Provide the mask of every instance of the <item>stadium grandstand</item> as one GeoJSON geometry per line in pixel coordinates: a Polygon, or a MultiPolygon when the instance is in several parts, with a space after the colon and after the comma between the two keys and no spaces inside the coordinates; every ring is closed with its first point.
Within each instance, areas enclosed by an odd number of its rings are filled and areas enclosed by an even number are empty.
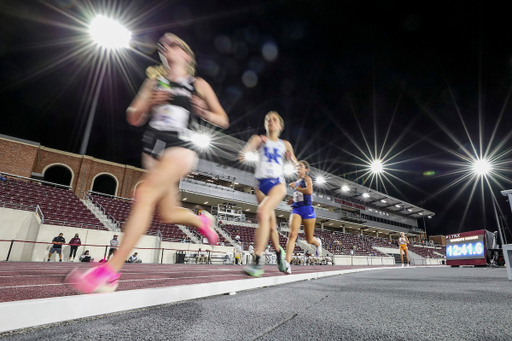
{"type": "MultiPolygon", "coordinates": [[[[40,227],[31,227],[20,233],[2,231],[3,240],[20,240],[9,257],[13,260],[43,260],[45,252],[39,251],[42,246],[35,244],[20,251],[22,242],[49,242],[50,236],[35,230],[56,231],[62,226],[77,231],[81,229],[95,231],[87,234],[89,244],[105,245],[112,234],[122,232],[133,203],[133,195],[145,171],[134,167],[51,149],[30,141],[1,136],[0,148],[17,158],[18,162],[0,164],[6,182],[0,182],[0,207],[12,210],[34,211],[40,222],[40,227]]],[[[324,255],[331,257],[335,264],[390,264],[399,259],[399,249],[396,241],[401,231],[415,244],[410,247],[411,262],[440,264],[445,256],[444,247],[426,241],[426,233],[418,222],[433,216],[432,212],[337,176],[311,168],[312,179],[320,175],[326,179],[324,184],[315,186],[313,202],[317,215],[316,235],[323,240],[324,255]]],[[[220,236],[218,251],[231,255],[233,246],[240,241],[245,251],[245,262],[249,262],[248,246],[254,242],[257,204],[254,194],[254,180],[252,167],[234,161],[245,142],[226,135],[217,134],[212,137],[215,153],[204,153],[194,171],[180,183],[182,205],[193,210],[208,210],[218,218],[217,232],[220,236]]],[[[152,249],[198,249],[204,241],[196,228],[165,223],[155,211],[146,239],[141,245],[152,249]]],[[[285,247],[289,230],[287,224],[291,209],[284,200],[276,209],[280,244],[285,247]]],[[[148,262],[174,263],[180,259],[171,254],[165,257],[150,249],[141,251],[148,262]]],[[[305,236],[301,230],[294,253],[303,255],[315,250],[305,242],[305,236]]],[[[3,255],[8,253],[9,243],[4,242],[0,244],[3,255]]],[[[98,246],[96,253],[104,246],[98,246]]],[[[204,245],[207,250],[213,247],[204,245]]]]}

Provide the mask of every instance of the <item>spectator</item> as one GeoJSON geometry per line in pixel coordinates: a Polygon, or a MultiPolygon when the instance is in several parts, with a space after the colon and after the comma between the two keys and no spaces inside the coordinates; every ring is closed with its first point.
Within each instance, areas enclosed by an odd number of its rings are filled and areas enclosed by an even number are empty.
{"type": "Polygon", "coordinates": [[[74,237],[74,238],[71,239],[69,243],[71,249],[70,252],[69,258],[71,262],[73,262],[76,256],[76,253],[78,248],[81,244],[81,241],[77,232],[74,237]]]}
{"type": "Polygon", "coordinates": [[[211,252],[208,248],[206,251],[206,264],[212,264],[211,257],[211,252]]]}
{"type": "Polygon", "coordinates": [[[93,261],[93,257],[92,259],[89,253],[89,250],[86,250],[80,257],[80,262],[91,262],[93,261]]]}
{"type": "Polygon", "coordinates": [[[130,257],[128,261],[128,263],[142,263],[142,260],[138,258],[138,253],[136,252],[131,256],[130,257]]]}
{"type": "Polygon", "coordinates": [[[187,241],[187,236],[184,234],[182,238],[181,243],[186,243],[187,241]]]}
{"type": "Polygon", "coordinates": [[[205,257],[203,251],[202,253],[201,249],[200,247],[196,256],[196,264],[203,263],[205,261],[205,257]]]}
{"type": "Polygon", "coordinates": [[[241,242],[239,242],[235,244],[235,264],[237,264],[242,265],[243,261],[243,251],[242,247],[241,242]]]}
{"type": "Polygon", "coordinates": [[[58,253],[59,255],[59,262],[62,262],[62,256],[61,252],[62,250],[62,245],[65,244],[65,240],[63,236],[63,233],[59,233],[59,235],[52,240],[52,244],[53,244],[50,250],[47,261],[50,262],[51,257],[54,252],[58,253]]]}
{"type": "Polygon", "coordinates": [[[119,244],[118,238],[117,240],[118,235],[114,235],[112,240],[110,242],[110,247],[108,256],[107,261],[109,260],[111,256],[115,253],[119,244]]]}
{"type": "Polygon", "coordinates": [[[251,242],[248,249],[249,254],[251,255],[253,260],[255,260],[255,254],[253,244],[255,243],[251,242]]]}
{"type": "Polygon", "coordinates": [[[0,180],[4,182],[6,182],[7,181],[5,177],[4,176],[0,174],[0,180]]]}

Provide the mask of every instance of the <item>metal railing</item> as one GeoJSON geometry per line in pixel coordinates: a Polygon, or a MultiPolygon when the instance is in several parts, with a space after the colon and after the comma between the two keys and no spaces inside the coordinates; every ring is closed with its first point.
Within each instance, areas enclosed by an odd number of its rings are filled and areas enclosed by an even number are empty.
{"type": "MultiPolygon", "coordinates": [[[[88,191],[84,193],[84,198],[87,199],[96,207],[114,224],[115,224],[116,228],[120,230],[121,226],[124,222],[120,222],[116,219],[109,213],[106,210],[100,203],[94,200],[94,196],[91,194],[97,194],[97,192],[88,191]]],[[[104,195],[114,198],[120,198],[118,197],[108,195],[104,195]]]]}
{"type": "Polygon", "coordinates": [[[0,207],[16,209],[26,211],[33,211],[38,215],[41,220],[41,223],[44,223],[44,215],[39,205],[34,206],[30,205],[27,205],[19,203],[6,202],[0,201],[0,207]]]}
{"type": "Polygon", "coordinates": [[[71,186],[54,183],[42,180],[39,180],[25,177],[8,173],[6,173],[0,172],[0,175],[6,176],[10,178],[15,178],[25,180],[29,180],[27,181],[39,183],[55,187],[60,187],[64,189],[71,190],[72,188],[71,186]]]}
{"type": "Polygon", "coordinates": [[[55,225],[71,227],[83,228],[92,229],[98,229],[96,230],[105,229],[106,231],[106,227],[102,225],[90,224],[75,222],[68,221],[55,219],[45,219],[44,224],[51,225],[55,225]]]}

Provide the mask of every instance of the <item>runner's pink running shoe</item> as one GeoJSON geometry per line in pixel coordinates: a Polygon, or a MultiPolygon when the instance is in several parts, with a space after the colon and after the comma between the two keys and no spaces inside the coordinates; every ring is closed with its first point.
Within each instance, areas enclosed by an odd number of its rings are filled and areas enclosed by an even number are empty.
{"type": "Polygon", "coordinates": [[[202,225],[200,228],[200,232],[208,239],[208,243],[211,245],[216,245],[218,241],[218,236],[213,227],[215,223],[215,219],[210,213],[206,212],[205,212],[198,217],[202,220],[202,225]]]}
{"type": "Polygon", "coordinates": [[[85,293],[114,292],[117,288],[120,275],[115,270],[107,263],[93,268],[84,273],[77,269],[72,270],[66,277],[65,281],[79,291],[85,293]]]}

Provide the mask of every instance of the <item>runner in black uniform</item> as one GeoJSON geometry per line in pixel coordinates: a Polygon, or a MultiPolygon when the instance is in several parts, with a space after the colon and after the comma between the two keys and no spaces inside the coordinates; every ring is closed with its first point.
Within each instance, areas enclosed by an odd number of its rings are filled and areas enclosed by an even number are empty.
{"type": "Polygon", "coordinates": [[[178,206],[179,181],[189,173],[197,163],[197,155],[191,142],[191,138],[201,118],[224,129],[229,126],[229,121],[214,92],[207,82],[200,78],[194,78],[195,68],[194,54],[187,44],[175,35],[167,33],[160,40],[158,46],[163,65],[147,69],[148,78],[126,112],[129,124],[140,126],[150,120],[143,138],[143,165],[148,171],[143,182],[137,189],[131,214],[125,227],[125,235],[116,253],[108,263],[94,268],[83,274],[76,269],[68,275],[67,280],[78,290],[84,293],[107,291],[114,291],[117,287],[119,276],[118,272],[140,238],[149,227],[154,210],[158,206],[160,216],[164,222],[201,227],[201,231],[208,239],[211,244],[215,244],[219,238],[213,229],[214,219],[210,214],[205,213],[198,216],[188,210],[178,206]]]}

